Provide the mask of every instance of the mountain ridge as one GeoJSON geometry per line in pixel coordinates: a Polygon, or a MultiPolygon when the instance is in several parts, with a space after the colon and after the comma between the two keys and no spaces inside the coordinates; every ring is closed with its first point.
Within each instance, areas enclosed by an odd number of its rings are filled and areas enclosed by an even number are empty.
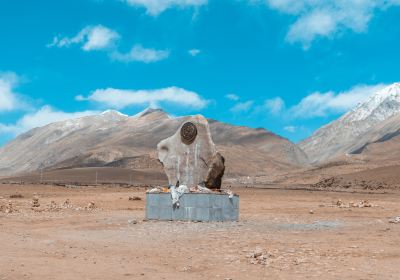
{"type": "Polygon", "coordinates": [[[375,92],[363,102],[359,104],[353,109],[346,113],[338,119],[322,127],[315,132],[308,138],[297,144],[308,156],[312,163],[318,163],[333,159],[340,156],[351,153],[366,144],[370,140],[362,136],[374,130],[380,124],[385,121],[396,115],[400,112],[400,83],[394,83],[375,92]],[[363,141],[360,141],[359,137],[363,138],[363,141]]]}
{"type": "MultiPolygon", "coordinates": [[[[76,166],[120,166],[130,168],[161,168],[157,161],[156,150],[157,143],[173,134],[187,117],[172,117],[162,110],[158,109],[147,109],[142,112],[133,116],[127,116],[116,111],[108,110],[98,115],[88,116],[54,123],[38,128],[33,129],[21,135],[0,149],[0,175],[11,175],[17,173],[30,172],[43,168],[72,168],[76,166]]],[[[245,174],[254,175],[262,173],[278,172],[280,168],[287,170],[307,163],[306,155],[294,144],[287,139],[276,135],[268,130],[258,130],[245,127],[235,126],[216,121],[210,120],[210,127],[214,141],[227,160],[228,174],[245,174]]]]}

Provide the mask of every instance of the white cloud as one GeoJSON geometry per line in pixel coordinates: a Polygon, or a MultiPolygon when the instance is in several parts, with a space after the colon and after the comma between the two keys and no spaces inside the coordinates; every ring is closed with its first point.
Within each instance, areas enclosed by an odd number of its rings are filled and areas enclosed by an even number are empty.
{"type": "Polygon", "coordinates": [[[284,111],[285,105],[285,103],[283,99],[279,97],[274,97],[276,98],[266,100],[264,103],[264,105],[270,113],[275,115],[281,113],[283,109],[284,111]]]}
{"type": "Polygon", "coordinates": [[[3,111],[10,111],[16,109],[17,106],[18,108],[18,102],[16,97],[16,93],[14,91],[17,81],[17,76],[13,73],[0,74],[0,112],[3,111]]]}
{"type": "Polygon", "coordinates": [[[159,107],[161,103],[166,103],[178,105],[184,107],[199,109],[203,108],[210,102],[204,99],[197,93],[176,87],[165,88],[152,90],[124,90],[111,88],[95,90],[89,97],[77,96],[75,100],[81,101],[86,100],[96,102],[108,107],[120,109],[130,106],[138,105],[142,105],[155,107],[159,107]]]}
{"type": "Polygon", "coordinates": [[[84,51],[102,50],[112,48],[116,42],[121,36],[115,31],[101,25],[96,26],[88,26],[83,29],[75,36],[71,38],[69,37],[65,37],[61,38],[57,37],[54,38],[52,43],[47,46],[50,47],[57,47],[61,48],[64,47],[68,47],[75,44],[79,44],[84,51]]]}
{"type": "Polygon", "coordinates": [[[238,103],[229,110],[234,113],[239,113],[248,112],[251,108],[252,107],[254,102],[252,101],[245,101],[247,102],[242,102],[238,103]]]}
{"type": "Polygon", "coordinates": [[[235,94],[228,94],[224,96],[226,97],[224,98],[226,98],[233,101],[237,101],[241,98],[237,95],[235,94]]]}
{"type": "Polygon", "coordinates": [[[302,118],[323,117],[332,114],[344,113],[350,110],[360,103],[367,99],[372,94],[386,86],[384,85],[380,84],[371,86],[362,85],[356,86],[349,90],[337,93],[330,91],[325,93],[315,92],[305,97],[296,105],[289,109],[290,115],[302,118]]]}
{"type": "Polygon", "coordinates": [[[121,0],[132,6],[144,7],[147,11],[147,13],[153,16],[156,16],[160,14],[166,10],[173,7],[183,8],[192,7],[196,8],[207,4],[209,0],[121,0]]]}
{"type": "Polygon", "coordinates": [[[201,52],[201,50],[197,49],[192,49],[188,51],[189,55],[190,55],[194,57],[200,54],[201,52]]]}
{"type": "Polygon", "coordinates": [[[21,118],[14,124],[6,125],[0,123],[0,134],[8,134],[17,135],[25,132],[31,129],[38,127],[44,126],[51,123],[60,121],[92,115],[100,113],[96,111],[89,111],[77,112],[69,113],[55,110],[49,106],[45,106],[40,109],[32,113],[28,113],[21,118]]]}
{"type": "MultiPolygon", "coordinates": [[[[304,7],[306,1],[304,0],[262,0],[257,2],[265,2],[272,8],[278,10],[282,12],[291,14],[295,14],[301,11],[304,7]]],[[[255,2],[257,1],[252,1],[255,2]]]]}
{"type": "Polygon", "coordinates": [[[297,127],[295,126],[286,126],[285,125],[284,130],[291,133],[295,133],[297,131],[297,127]]]}
{"type": "MultiPolygon", "coordinates": [[[[360,103],[365,101],[371,95],[387,86],[383,84],[378,84],[376,85],[358,85],[346,91],[338,92],[330,91],[322,93],[320,92],[314,92],[306,96],[297,104],[287,108],[284,100],[280,97],[266,100],[263,106],[259,106],[255,109],[257,113],[264,112],[266,108],[270,114],[283,116],[289,118],[298,118],[303,119],[328,116],[332,114],[341,114],[347,112],[355,107],[360,103]]],[[[290,127],[289,125],[285,130],[289,131],[290,127]]]]}
{"type": "Polygon", "coordinates": [[[25,101],[25,97],[17,93],[15,90],[19,83],[19,78],[16,74],[12,72],[8,72],[2,73],[0,71],[0,112],[6,112],[18,110],[24,110],[29,108],[29,105],[25,101]]]}
{"type": "Polygon", "coordinates": [[[10,124],[0,123],[0,134],[8,134],[14,136],[27,131],[33,128],[45,125],[54,122],[93,114],[97,113],[93,111],[88,111],[72,113],[67,113],[53,109],[49,106],[45,106],[36,111],[32,112],[32,105],[24,101],[25,96],[17,94],[14,90],[19,81],[19,77],[13,73],[0,74],[0,112],[6,112],[18,110],[31,111],[24,115],[14,123],[10,124]]]}
{"type": "Polygon", "coordinates": [[[300,19],[291,26],[286,38],[290,43],[298,42],[302,42],[305,49],[309,48],[310,44],[316,36],[329,36],[335,31],[337,27],[337,23],[333,15],[328,12],[324,11],[316,11],[306,16],[301,17],[300,19]]]}
{"type": "Polygon", "coordinates": [[[121,37],[117,32],[101,25],[96,26],[88,26],[83,29],[75,36],[71,38],[67,37],[62,38],[56,37],[54,38],[52,43],[47,46],[50,47],[60,47],[58,48],[67,47],[76,44],[81,46],[82,50],[86,51],[101,50],[105,50],[109,54],[110,58],[116,61],[129,63],[130,62],[137,61],[147,63],[156,62],[165,59],[169,57],[170,52],[166,50],[158,50],[150,48],[145,48],[140,45],[136,45],[127,53],[118,52],[116,43],[121,37]]]}
{"type": "Polygon", "coordinates": [[[116,51],[111,54],[111,58],[116,61],[124,62],[128,62],[137,61],[148,63],[160,61],[165,59],[169,57],[169,51],[164,50],[148,49],[144,48],[140,45],[137,45],[132,48],[130,52],[126,53],[121,53],[117,51],[116,51]]]}
{"type": "Polygon", "coordinates": [[[294,43],[299,41],[306,49],[317,37],[332,37],[339,33],[347,30],[351,30],[358,33],[366,31],[371,20],[374,16],[375,12],[379,10],[384,10],[392,6],[400,5],[400,0],[306,0],[248,0],[252,2],[262,2],[267,4],[270,8],[286,14],[294,15],[297,19],[290,28],[286,38],[288,42],[294,43]]]}

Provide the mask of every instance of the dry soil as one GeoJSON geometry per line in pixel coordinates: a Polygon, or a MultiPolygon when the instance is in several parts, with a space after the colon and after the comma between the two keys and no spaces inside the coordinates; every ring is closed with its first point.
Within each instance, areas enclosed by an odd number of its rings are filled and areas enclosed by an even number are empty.
{"type": "Polygon", "coordinates": [[[168,222],[144,221],[145,190],[136,188],[89,187],[71,188],[53,186],[31,185],[20,186],[2,184],[0,188],[0,229],[0,279],[206,279],[400,279],[400,224],[389,223],[389,218],[400,215],[399,192],[380,194],[328,192],[299,190],[261,189],[234,189],[240,196],[240,221],[220,223],[168,222]],[[264,251],[265,265],[252,257],[256,251],[264,251]],[[350,202],[356,203],[367,200],[371,207],[347,207],[350,202]],[[32,197],[38,197],[40,206],[32,208],[32,197]],[[128,200],[136,195],[143,200],[128,200]],[[336,206],[339,199],[343,207],[336,206]]]}

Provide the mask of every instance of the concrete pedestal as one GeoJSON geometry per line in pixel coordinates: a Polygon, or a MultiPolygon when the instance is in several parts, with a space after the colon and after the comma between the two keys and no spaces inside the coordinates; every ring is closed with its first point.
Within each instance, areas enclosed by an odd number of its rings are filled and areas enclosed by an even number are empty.
{"type": "Polygon", "coordinates": [[[232,198],[225,194],[215,194],[191,193],[183,194],[180,199],[180,207],[173,207],[170,193],[148,193],[146,196],[146,218],[149,220],[159,220],[170,221],[174,220],[187,221],[238,221],[239,217],[239,196],[236,195],[232,198]]]}

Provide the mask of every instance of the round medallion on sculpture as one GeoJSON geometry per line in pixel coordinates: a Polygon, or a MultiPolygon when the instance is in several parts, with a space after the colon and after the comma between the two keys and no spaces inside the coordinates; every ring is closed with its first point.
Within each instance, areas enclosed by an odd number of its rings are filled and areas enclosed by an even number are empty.
{"type": "Polygon", "coordinates": [[[195,140],[197,135],[197,128],[192,122],[188,122],[184,124],[181,129],[181,139],[184,144],[188,145],[192,144],[195,140]]]}

